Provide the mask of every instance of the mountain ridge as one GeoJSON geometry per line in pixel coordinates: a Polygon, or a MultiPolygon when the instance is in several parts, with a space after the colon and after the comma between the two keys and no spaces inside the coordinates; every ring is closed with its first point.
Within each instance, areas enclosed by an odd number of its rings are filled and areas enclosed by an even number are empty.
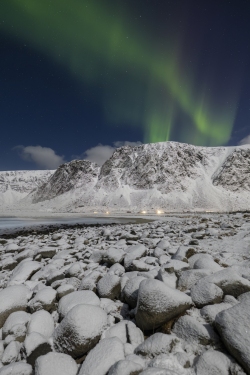
{"type": "Polygon", "coordinates": [[[45,210],[52,210],[60,212],[92,212],[97,209],[102,212],[109,211],[125,211],[129,209],[133,212],[144,210],[182,211],[196,209],[226,211],[250,208],[250,145],[227,147],[204,147],[174,142],[162,142],[135,146],[124,146],[115,150],[112,156],[100,167],[95,164],[85,160],[75,160],[62,165],[46,179],[39,184],[22,199],[17,202],[17,206],[22,210],[25,206],[45,210]]]}

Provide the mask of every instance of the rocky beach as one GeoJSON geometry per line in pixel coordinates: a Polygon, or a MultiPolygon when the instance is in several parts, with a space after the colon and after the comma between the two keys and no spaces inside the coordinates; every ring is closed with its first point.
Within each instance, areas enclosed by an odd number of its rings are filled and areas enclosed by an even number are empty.
{"type": "Polygon", "coordinates": [[[239,213],[229,214],[197,214],[166,217],[146,223],[119,224],[50,228],[46,231],[33,230],[22,233],[13,233],[0,238],[1,269],[0,274],[0,375],[162,375],[222,375],[226,374],[237,375],[250,374],[249,336],[250,328],[249,310],[250,304],[250,254],[250,213],[239,213]]]}

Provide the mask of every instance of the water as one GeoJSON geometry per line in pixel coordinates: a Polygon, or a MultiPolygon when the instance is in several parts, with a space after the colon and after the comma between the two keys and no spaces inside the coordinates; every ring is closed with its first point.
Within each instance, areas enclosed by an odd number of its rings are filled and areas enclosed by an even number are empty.
{"type": "Polygon", "coordinates": [[[12,231],[23,229],[28,229],[32,227],[38,227],[41,225],[54,225],[56,226],[62,224],[70,225],[79,224],[87,224],[85,225],[94,224],[99,224],[124,223],[122,224],[130,223],[134,223],[138,220],[134,219],[103,217],[85,217],[63,218],[51,218],[47,219],[35,218],[24,218],[0,217],[0,234],[12,231]]]}

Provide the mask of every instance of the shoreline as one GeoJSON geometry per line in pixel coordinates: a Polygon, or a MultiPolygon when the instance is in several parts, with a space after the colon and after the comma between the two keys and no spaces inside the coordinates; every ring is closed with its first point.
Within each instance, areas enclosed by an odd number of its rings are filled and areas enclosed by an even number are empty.
{"type": "Polygon", "coordinates": [[[141,218],[133,218],[129,219],[125,218],[115,218],[115,220],[110,222],[102,223],[51,223],[28,225],[28,224],[21,227],[0,229],[0,239],[8,239],[15,238],[19,236],[25,236],[33,234],[35,235],[52,233],[60,230],[75,229],[79,228],[96,227],[102,227],[119,225],[136,224],[142,224],[151,222],[152,220],[141,218]]]}
{"type": "Polygon", "coordinates": [[[42,216],[33,216],[29,215],[21,216],[2,215],[0,219],[19,219],[20,221],[24,220],[24,225],[19,225],[15,227],[8,227],[1,229],[0,227],[0,239],[9,239],[24,235],[52,233],[59,230],[73,229],[91,227],[102,227],[118,225],[135,224],[142,224],[157,221],[161,221],[162,223],[171,221],[172,222],[180,219],[201,217],[199,216],[212,217],[215,215],[232,215],[241,214],[246,217],[250,217],[250,211],[246,210],[245,211],[219,212],[187,212],[154,214],[129,214],[125,215],[122,213],[116,215],[112,213],[108,214],[98,215],[89,214],[65,213],[63,216],[62,213],[51,213],[50,215],[42,216]],[[97,221],[96,223],[80,222],[85,219],[92,219],[97,221]],[[102,220],[107,218],[109,222],[98,222],[98,219],[102,220]],[[33,223],[25,223],[25,220],[35,221],[33,223]]]}

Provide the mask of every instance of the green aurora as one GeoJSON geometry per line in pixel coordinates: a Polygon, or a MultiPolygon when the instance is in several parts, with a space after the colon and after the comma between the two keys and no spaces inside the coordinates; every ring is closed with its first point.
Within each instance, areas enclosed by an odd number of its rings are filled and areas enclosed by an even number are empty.
{"type": "Polygon", "coordinates": [[[209,72],[203,80],[196,73],[196,63],[185,66],[182,53],[184,41],[183,36],[177,35],[165,41],[164,51],[152,43],[152,39],[148,38],[149,32],[138,28],[136,24],[132,25],[125,11],[105,5],[100,1],[70,0],[2,0],[0,5],[1,17],[4,21],[1,25],[2,31],[30,43],[32,47],[43,52],[45,56],[62,65],[75,79],[93,87],[98,87],[105,120],[108,124],[143,127],[145,142],[169,141],[177,134],[178,140],[200,145],[214,146],[225,144],[230,138],[234,123],[238,101],[238,91],[234,82],[228,82],[228,86],[220,91],[220,99],[218,101],[216,76],[209,72]]]}

